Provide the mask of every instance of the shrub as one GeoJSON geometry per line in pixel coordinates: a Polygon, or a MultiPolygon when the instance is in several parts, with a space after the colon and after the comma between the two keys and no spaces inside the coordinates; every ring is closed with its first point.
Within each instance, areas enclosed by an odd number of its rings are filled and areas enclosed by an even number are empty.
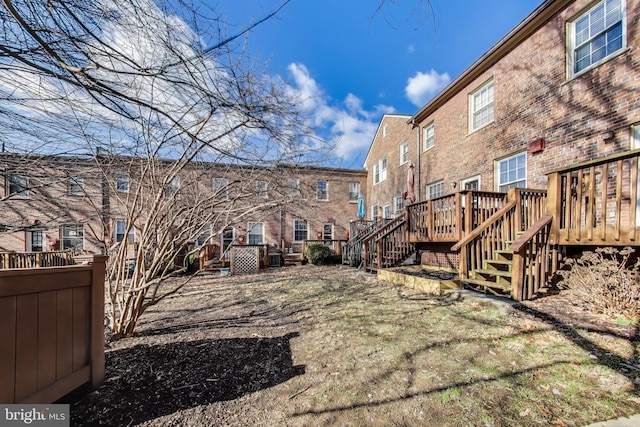
{"type": "Polygon", "coordinates": [[[312,243],[305,247],[304,254],[310,263],[316,265],[320,265],[324,264],[327,258],[331,256],[332,252],[330,248],[321,243],[312,243]]]}
{"type": "Polygon", "coordinates": [[[571,301],[587,310],[600,313],[612,317],[623,317],[637,323],[640,317],[640,286],[638,282],[638,272],[640,265],[640,260],[630,266],[630,257],[633,252],[632,248],[627,247],[621,250],[609,247],[597,248],[594,252],[586,251],[578,258],[571,258],[564,262],[568,269],[559,272],[563,279],[558,285],[562,288],[567,289],[571,301]]]}

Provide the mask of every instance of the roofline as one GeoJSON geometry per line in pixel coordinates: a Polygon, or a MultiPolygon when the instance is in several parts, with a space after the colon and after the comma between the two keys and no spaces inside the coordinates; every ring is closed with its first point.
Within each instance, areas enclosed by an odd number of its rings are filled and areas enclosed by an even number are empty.
{"type": "Polygon", "coordinates": [[[385,117],[396,117],[400,118],[405,117],[405,118],[409,118],[413,117],[409,114],[390,114],[384,113],[381,117],[378,123],[378,126],[372,140],[366,155],[363,162],[363,167],[364,169],[371,150],[371,149],[376,138],[380,130],[381,124],[385,117]]]}
{"type": "Polygon", "coordinates": [[[575,0],[545,0],[544,2],[472,64],[430,101],[411,117],[407,123],[415,125],[421,122],[470,84],[474,80],[496,63],[503,57],[519,45],[551,18],[575,0]]]}

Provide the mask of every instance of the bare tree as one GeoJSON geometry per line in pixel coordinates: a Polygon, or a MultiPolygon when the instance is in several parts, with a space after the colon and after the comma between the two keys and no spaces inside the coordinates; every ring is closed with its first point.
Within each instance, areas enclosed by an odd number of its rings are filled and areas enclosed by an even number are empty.
{"type": "MultiPolygon", "coordinates": [[[[292,90],[282,81],[269,76],[244,53],[244,36],[250,28],[242,28],[227,36],[223,20],[203,4],[184,1],[155,2],[151,0],[50,0],[42,3],[29,0],[2,0],[0,40],[0,125],[11,131],[4,134],[3,145],[13,152],[52,154],[96,153],[91,167],[99,171],[108,203],[95,208],[102,221],[101,230],[91,230],[110,252],[107,276],[110,326],[115,334],[131,335],[142,312],[186,283],[166,289],[164,279],[181,271],[176,261],[206,226],[222,230],[226,224],[250,214],[259,214],[286,200],[286,195],[255,202],[255,190],[245,187],[257,179],[282,183],[280,163],[302,164],[322,147],[308,139],[307,121],[292,90]],[[214,172],[231,184],[224,191],[236,190],[231,200],[219,197],[221,189],[213,190],[202,168],[207,164],[228,165],[214,172]],[[118,245],[114,245],[114,218],[122,218],[124,240],[118,245]],[[122,192],[119,173],[127,173],[132,186],[122,192]],[[128,235],[135,234],[136,247],[125,244],[128,235]]],[[[279,7],[251,26],[270,18],[290,1],[284,0],[279,7]]]]}

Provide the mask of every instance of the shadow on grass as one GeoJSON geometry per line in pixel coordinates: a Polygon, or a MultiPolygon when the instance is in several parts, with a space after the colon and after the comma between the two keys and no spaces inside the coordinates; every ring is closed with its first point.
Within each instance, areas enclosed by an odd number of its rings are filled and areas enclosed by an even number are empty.
{"type": "Polygon", "coordinates": [[[110,425],[133,425],[196,406],[235,399],[257,391],[269,388],[306,372],[303,365],[293,366],[290,339],[298,336],[297,332],[280,337],[207,340],[168,343],[163,345],[140,345],[106,353],[106,383],[95,392],[85,396],[74,403],[70,399],[73,425],[95,425],[106,422],[110,425]]]}

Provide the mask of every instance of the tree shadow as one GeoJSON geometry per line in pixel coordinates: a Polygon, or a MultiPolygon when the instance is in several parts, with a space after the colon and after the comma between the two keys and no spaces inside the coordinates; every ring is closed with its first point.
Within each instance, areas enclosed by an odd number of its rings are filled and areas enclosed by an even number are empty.
{"type": "Polygon", "coordinates": [[[293,365],[290,339],[299,336],[297,332],[280,337],[220,339],[170,343],[152,346],[143,344],[106,353],[105,384],[96,391],[74,401],[74,396],[67,396],[67,403],[71,403],[72,425],[96,425],[107,419],[115,425],[133,425],[196,406],[235,399],[285,382],[294,377],[305,373],[305,365],[293,365]]]}

